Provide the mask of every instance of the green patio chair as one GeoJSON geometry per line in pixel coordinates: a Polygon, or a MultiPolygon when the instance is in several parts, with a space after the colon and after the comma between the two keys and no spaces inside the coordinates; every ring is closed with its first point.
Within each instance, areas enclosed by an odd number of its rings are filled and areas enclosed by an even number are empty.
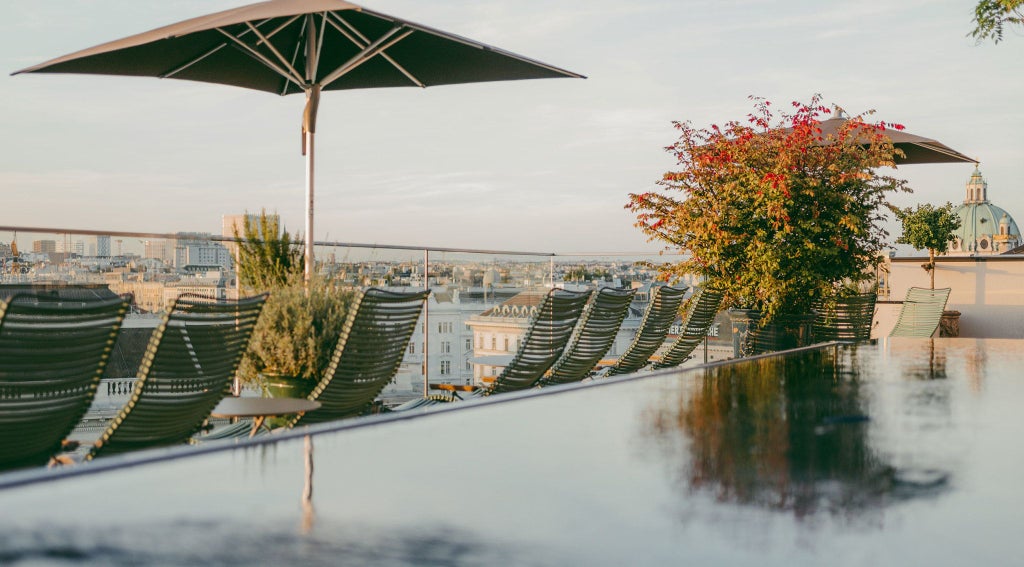
{"type": "Polygon", "coordinates": [[[634,372],[646,366],[650,358],[666,339],[669,328],[675,320],[688,287],[657,286],[652,288],[650,301],[645,312],[638,331],[632,342],[614,365],[608,368],[606,376],[612,376],[634,372]]]}
{"type": "Polygon", "coordinates": [[[951,288],[931,289],[911,287],[907,293],[897,321],[889,336],[898,337],[930,337],[937,331],[951,288]]]}
{"type": "Polygon", "coordinates": [[[815,312],[814,331],[815,342],[821,342],[840,341],[845,342],[858,342],[870,339],[872,322],[874,315],[877,296],[875,292],[865,293],[833,298],[818,302],[811,308],[815,312]]]}
{"type": "Polygon", "coordinates": [[[628,312],[628,308],[636,293],[636,289],[619,289],[607,287],[597,291],[586,307],[563,353],[538,384],[545,386],[578,382],[590,374],[601,359],[608,351],[615,339],[617,333],[628,312]]]}
{"type": "Polygon", "coordinates": [[[141,364],[130,399],[93,446],[86,459],[152,447],[172,445],[184,443],[201,428],[213,409],[229,391],[239,363],[247,348],[252,332],[267,296],[263,294],[235,301],[219,302],[187,295],[178,298],[151,337],[141,364]]]}
{"type": "Polygon", "coordinates": [[[470,392],[475,397],[524,390],[535,387],[564,351],[593,291],[574,291],[555,288],[550,290],[531,320],[517,352],[490,385],[485,387],[444,384],[431,384],[429,388],[451,392],[412,401],[395,409],[399,411],[461,399],[459,392],[470,392]]]}
{"type": "Polygon", "coordinates": [[[100,300],[68,300],[24,294],[19,294],[0,302],[0,470],[44,464],[61,449],[62,442],[84,415],[93,399],[130,301],[122,296],[100,300]]]}
{"type": "Polygon", "coordinates": [[[308,398],[322,404],[318,410],[289,418],[283,423],[286,427],[330,421],[362,415],[369,413],[376,398],[397,373],[430,291],[398,292],[369,287],[354,299],[329,365],[308,398]]]}
{"type": "Polygon", "coordinates": [[[592,290],[576,291],[555,288],[550,290],[532,320],[517,352],[509,363],[489,387],[481,390],[482,395],[488,395],[523,390],[534,387],[562,354],[575,328],[592,293],[592,290]]]}
{"type": "Polygon", "coordinates": [[[653,368],[658,369],[674,367],[681,364],[690,358],[693,351],[705,338],[719,310],[723,297],[722,292],[702,287],[696,291],[687,303],[679,337],[665,355],[658,361],[653,364],[653,368]]]}

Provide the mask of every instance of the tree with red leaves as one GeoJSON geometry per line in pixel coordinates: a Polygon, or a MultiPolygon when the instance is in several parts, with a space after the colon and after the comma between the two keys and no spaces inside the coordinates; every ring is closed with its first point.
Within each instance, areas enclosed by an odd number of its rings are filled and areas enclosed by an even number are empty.
{"type": "Polygon", "coordinates": [[[653,240],[663,241],[669,249],[684,251],[686,259],[662,269],[670,276],[692,275],[725,292],[725,306],[759,310],[764,324],[779,314],[808,313],[813,301],[831,296],[839,286],[870,280],[888,235],[882,225],[889,191],[909,191],[904,180],[878,173],[878,167],[895,167],[894,158],[900,153],[884,133],[886,128],[902,129],[899,124],[865,121],[870,112],[850,118],[832,134],[823,134],[820,124],[831,112],[816,94],[808,103],[793,102],[793,112],[773,113],[770,101],[754,97],[754,109],[745,122],[734,121],[697,130],[690,122],[675,122],[681,137],[666,149],[677,158],[679,169],[665,173],[656,191],[632,194],[626,207],[637,215],[637,226],[653,240]]]}

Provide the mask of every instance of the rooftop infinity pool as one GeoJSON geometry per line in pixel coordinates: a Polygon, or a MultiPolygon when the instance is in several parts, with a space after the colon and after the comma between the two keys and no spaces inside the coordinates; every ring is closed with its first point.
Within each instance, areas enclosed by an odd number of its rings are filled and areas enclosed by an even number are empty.
{"type": "Polygon", "coordinates": [[[53,470],[0,474],[0,564],[209,565],[295,564],[466,565],[1004,565],[1019,562],[1024,553],[1018,513],[1024,504],[1020,478],[1024,467],[1024,340],[889,339],[857,346],[826,346],[685,370],[656,373],[458,403],[427,412],[394,414],[302,429],[257,439],[144,452],[53,470]]]}

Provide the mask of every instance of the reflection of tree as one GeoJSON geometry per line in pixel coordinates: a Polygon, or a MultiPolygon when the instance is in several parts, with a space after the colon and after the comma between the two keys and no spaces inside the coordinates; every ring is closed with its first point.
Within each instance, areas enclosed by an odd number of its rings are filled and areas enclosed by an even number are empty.
{"type": "Polygon", "coordinates": [[[822,512],[853,517],[881,507],[892,501],[923,494],[945,486],[946,474],[933,475],[919,486],[905,480],[903,475],[871,448],[867,432],[869,420],[854,361],[837,364],[835,350],[825,349],[794,356],[762,358],[708,369],[693,394],[662,398],[666,402],[649,414],[652,432],[662,447],[677,446],[680,435],[688,442],[689,462],[682,479],[691,491],[712,493],[717,500],[790,512],[800,519],[822,512]]]}

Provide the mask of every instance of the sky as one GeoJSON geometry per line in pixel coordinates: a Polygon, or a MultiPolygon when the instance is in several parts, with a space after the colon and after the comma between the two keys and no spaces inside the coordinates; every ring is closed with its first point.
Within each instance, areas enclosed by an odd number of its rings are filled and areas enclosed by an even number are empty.
{"type": "MultiPolygon", "coordinates": [[[[317,133],[316,239],[347,242],[565,253],[654,252],[662,247],[645,239],[624,207],[629,192],[648,191],[675,162],[663,149],[675,140],[674,119],[704,126],[744,118],[752,109],[751,94],[782,105],[818,94],[853,113],[875,109],[874,119],[903,123],[911,133],[934,138],[980,161],[992,201],[1024,222],[1024,71],[1024,33],[1009,33],[1003,43],[977,45],[968,37],[974,0],[928,0],[835,2],[818,0],[487,0],[367,0],[366,7],[464,36],[586,75],[587,79],[553,79],[435,87],[328,92],[321,99],[317,133]]],[[[265,209],[278,212],[291,232],[304,230],[304,160],[300,153],[301,96],[280,97],[241,88],[173,80],[71,75],[10,75],[6,74],[73,51],[192,17],[246,4],[245,0],[63,0],[59,2],[4,2],[0,10],[0,133],[0,225],[153,232],[201,231],[219,233],[221,215],[265,209]]],[[[900,166],[896,174],[909,180],[916,193],[892,197],[897,206],[963,200],[972,164],[900,166]]]]}

